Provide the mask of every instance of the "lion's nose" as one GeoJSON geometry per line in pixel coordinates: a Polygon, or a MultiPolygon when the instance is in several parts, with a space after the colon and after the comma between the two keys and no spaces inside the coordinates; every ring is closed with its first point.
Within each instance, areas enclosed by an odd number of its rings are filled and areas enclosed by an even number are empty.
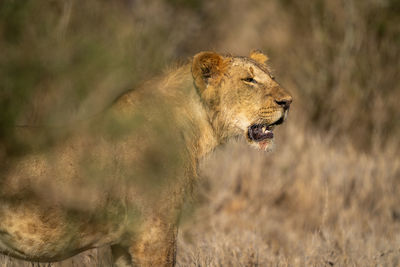
{"type": "Polygon", "coordinates": [[[282,106],[284,110],[285,110],[289,109],[290,105],[292,102],[292,97],[288,95],[277,99],[275,99],[275,101],[278,105],[282,106]]]}

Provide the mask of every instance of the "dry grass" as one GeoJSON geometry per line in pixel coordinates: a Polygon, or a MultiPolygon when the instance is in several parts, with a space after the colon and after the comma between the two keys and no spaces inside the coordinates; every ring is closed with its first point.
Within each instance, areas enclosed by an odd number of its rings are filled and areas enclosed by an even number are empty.
{"type": "Polygon", "coordinates": [[[266,154],[253,151],[241,143],[220,152],[206,164],[206,186],[202,187],[202,205],[188,221],[183,224],[180,240],[179,266],[375,266],[397,266],[400,262],[400,247],[399,188],[400,162],[397,150],[387,149],[376,154],[366,154],[356,151],[350,142],[335,142],[334,138],[305,130],[298,122],[291,121],[280,132],[287,131],[274,153],[266,154]]]}

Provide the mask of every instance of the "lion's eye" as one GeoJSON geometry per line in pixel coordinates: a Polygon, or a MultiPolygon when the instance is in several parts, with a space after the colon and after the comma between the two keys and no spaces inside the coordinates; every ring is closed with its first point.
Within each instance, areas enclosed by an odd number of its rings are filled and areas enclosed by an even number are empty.
{"type": "Polygon", "coordinates": [[[257,82],[254,78],[250,77],[248,77],[243,79],[242,80],[249,83],[257,83],[257,82]]]}

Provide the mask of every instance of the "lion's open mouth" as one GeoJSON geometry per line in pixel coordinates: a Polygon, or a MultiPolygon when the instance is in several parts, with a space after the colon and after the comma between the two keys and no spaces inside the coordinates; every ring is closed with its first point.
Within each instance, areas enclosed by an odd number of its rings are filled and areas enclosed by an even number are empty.
{"type": "Polygon", "coordinates": [[[275,126],[283,123],[284,119],[282,116],[280,119],[275,122],[271,124],[254,124],[248,127],[248,138],[253,141],[258,142],[260,142],[267,139],[273,139],[274,135],[273,130],[275,126]]]}

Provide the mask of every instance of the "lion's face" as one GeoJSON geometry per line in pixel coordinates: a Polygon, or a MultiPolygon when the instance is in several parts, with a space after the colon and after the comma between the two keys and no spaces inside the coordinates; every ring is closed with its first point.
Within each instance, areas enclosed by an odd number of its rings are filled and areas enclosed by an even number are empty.
{"type": "Polygon", "coordinates": [[[268,70],[266,63],[267,57],[259,52],[252,52],[249,58],[245,57],[236,57],[224,56],[211,52],[203,52],[196,55],[193,61],[192,71],[196,86],[201,96],[213,114],[214,125],[223,137],[227,137],[235,135],[243,135],[250,144],[260,149],[265,150],[270,149],[274,138],[273,130],[275,126],[280,124],[286,119],[289,108],[293,98],[278,84],[268,70]]]}

